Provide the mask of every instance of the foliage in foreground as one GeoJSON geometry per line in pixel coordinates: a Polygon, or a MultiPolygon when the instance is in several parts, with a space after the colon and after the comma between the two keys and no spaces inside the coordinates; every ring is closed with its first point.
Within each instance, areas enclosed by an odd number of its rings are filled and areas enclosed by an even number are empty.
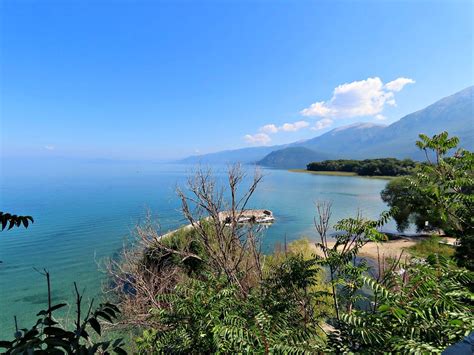
{"type": "Polygon", "coordinates": [[[50,276],[48,272],[45,272],[48,286],[48,308],[40,311],[37,315],[38,318],[35,324],[29,329],[17,329],[15,335],[15,339],[11,341],[0,341],[0,348],[6,349],[4,353],[8,355],[19,354],[93,354],[99,353],[108,354],[112,351],[117,354],[127,354],[122,348],[123,344],[122,339],[116,339],[113,341],[93,341],[94,337],[89,334],[92,329],[100,338],[102,331],[102,327],[100,322],[104,321],[112,323],[117,317],[120,312],[116,306],[110,303],[101,304],[93,311],[93,301],[83,315],[82,298],[75,283],[76,301],[76,318],[73,329],[69,330],[58,322],[53,315],[53,313],[68,305],[63,303],[54,305],[51,304],[51,297],[50,276]]]}
{"type": "MultiPolygon", "coordinates": [[[[313,353],[321,348],[322,343],[315,324],[307,319],[306,323],[299,304],[288,298],[289,292],[300,292],[304,282],[309,284],[313,272],[305,266],[300,269],[306,271],[306,275],[298,275],[300,284],[276,284],[269,280],[266,286],[243,297],[237,286],[229,284],[225,278],[217,278],[210,274],[206,280],[193,280],[186,284],[177,286],[175,293],[159,296],[169,307],[153,310],[153,315],[159,319],[163,328],[147,330],[137,341],[140,353],[180,353],[185,354],[222,353],[313,353]]],[[[286,261],[300,264],[305,262],[301,257],[286,261]]],[[[292,280],[296,277],[287,275],[292,280]]],[[[296,268],[289,268],[294,272],[296,268]]]]}
{"type": "Polygon", "coordinates": [[[427,227],[431,229],[441,228],[449,235],[459,239],[460,245],[456,251],[458,263],[474,271],[474,153],[459,148],[452,156],[448,156],[449,152],[456,149],[459,142],[458,137],[449,137],[448,132],[443,132],[430,138],[421,134],[417,146],[426,153],[427,163],[419,166],[412,176],[391,181],[381,193],[382,199],[390,206],[392,214],[397,223],[399,230],[403,231],[408,227],[410,222],[414,222],[419,230],[426,228],[425,221],[429,223],[427,227]]]}
{"type": "Polygon", "coordinates": [[[35,222],[31,216],[24,216],[12,214],[0,211],[0,220],[1,228],[2,232],[8,225],[7,231],[13,228],[14,227],[19,227],[22,225],[26,228],[28,228],[30,222],[33,223],[35,222]]]}
{"type": "Polygon", "coordinates": [[[472,314],[474,296],[469,288],[474,280],[472,272],[458,268],[450,259],[434,254],[426,259],[414,259],[406,265],[395,260],[374,277],[369,276],[367,263],[357,257],[357,252],[364,243],[381,238],[375,228],[381,221],[368,221],[357,217],[339,222],[337,226],[344,232],[338,236],[335,245],[330,246],[322,240],[320,247],[326,250],[327,258],[305,255],[297,248],[285,255],[273,256],[264,280],[245,295],[237,285],[232,285],[227,279],[208,272],[179,285],[171,292],[157,296],[162,306],[152,309],[151,315],[159,326],[147,329],[137,341],[138,350],[142,353],[275,353],[279,354],[344,353],[410,352],[437,353],[459,340],[474,328],[474,318],[472,314]],[[329,281],[335,288],[321,291],[321,268],[317,265],[325,265],[329,271],[329,281]],[[334,311],[318,312],[330,308],[334,311]],[[365,236],[373,231],[373,236],[365,236]],[[329,298],[334,295],[334,302],[329,298]]]}
{"type": "MultiPolygon", "coordinates": [[[[219,261],[211,252],[222,243],[242,243],[255,239],[233,237],[246,232],[235,224],[230,235],[215,217],[208,226],[216,232],[190,233],[191,240],[208,242],[207,252],[199,257],[205,264],[187,274],[188,278],[166,292],[158,294],[150,315],[155,325],[146,330],[136,342],[141,353],[159,352],[174,353],[306,353],[389,352],[396,353],[419,352],[440,352],[448,346],[458,341],[474,327],[472,283],[472,273],[455,265],[438,253],[425,259],[414,259],[409,263],[402,263],[400,258],[373,270],[365,260],[359,257],[359,251],[367,242],[378,242],[386,238],[379,230],[389,217],[390,213],[384,213],[379,220],[373,221],[358,216],[342,220],[330,229],[331,205],[322,203],[317,205],[319,217],[315,218],[315,226],[321,240],[316,245],[323,257],[301,253],[277,253],[267,258],[260,254],[252,255],[253,278],[248,278],[243,269],[234,268],[233,260],[229,257],[232,273],[223,265],[233,248],[219,254],[219,261]],[[327,273],[328,281],[321,279],[323,267],[327,273]],[[329,230],[336,230],[336,235],[329,236],[329,230]]],[[[215,208],[211,201],[213,190],[206,187],[208,175],[200,176],[199,190],[194,189],[197,203],[204,197],[205,206],[215,208]]],[[[255,245],[241,254],[244,265],[249,251],[255,252],[259,250],[255,245]]],[[[449,193],[445,199],[460,200],[458,195],[449,193]]],[[[186,241],[180,240],[179,247],[188,250],[186,241]]],[[[427,250],[438,252],[436,248],[425,246],[427,250]]],[[[185,205],[188,216],[192,209],[185,205]]],[[[178,260],[184,260],[180,251],[178,260]]],[[[458,205],[451,203],[450,208],[458,205]]]]}
{"type": "Polygon", "coordinates": [[[366,276],[360,277],[364,284],[370,288],[372,295],[369,299],[372,308],[367,310],[356,310],[342,315],[337,326],[337,331],[331,338],[331,344],[340,351],[352,352],[441,353],[445,348],[466,336],[474,329],[473,304],[473,294],[468,288],[474,280],[472,273],[452,266],[452,262],[443,257],[432,255],[425,260],[416,258],[408,265],[388,273],[379,281],[366,276]]]}

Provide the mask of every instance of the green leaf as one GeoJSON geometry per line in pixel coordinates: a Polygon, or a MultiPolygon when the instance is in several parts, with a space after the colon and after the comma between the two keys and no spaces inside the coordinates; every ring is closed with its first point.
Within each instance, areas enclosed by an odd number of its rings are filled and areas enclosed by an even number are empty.
{"type": "Polygon", "coordinates": [[[64,303],[60,303],[62,304],[58,304],[53,306],[48,310],[51,312],[52,312],[63,307],[67,306],[68,305],[64,303]]]}
{"type": "Polygon", "coordinates": [[[93,329],[94,329],[97,334],[101,335],[101,328],[100,324],[97,320],[96,318],[90,318],[89,321],[89,323],[93,329]]]}
{"type": "Polygon", "coordinates": [[[127,355],[127,352],[120,347],[117,347],[113,349],[116,354],[123,355],[127,355]]]}
{"type": "Polygon", "coordinates": [[[102,311],[98,311],[97,313],[96,311],[96,316],[98,316],[99,318],[99,316],[112,323],[113,321],[111,317],[106,313],[102,311]]]}

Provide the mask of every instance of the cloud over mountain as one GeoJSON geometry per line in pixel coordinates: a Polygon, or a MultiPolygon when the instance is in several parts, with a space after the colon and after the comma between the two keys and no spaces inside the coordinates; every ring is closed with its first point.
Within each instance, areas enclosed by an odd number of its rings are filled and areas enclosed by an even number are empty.
{"type": "Polygon", "coordinates": [[[327,101],[319,101],[300,111],[301,115],[309,117],[311,116],[321,118],[312,125],[303,119],[292,123],[285,123],[280,126],[273,124],[267,124],[259,128],[259,133],[245,135],[244,140],[248,143],[253,145],[258,144],[266,145],[272,141],[271,135],[281,132],[294,132],[308,128],[314,131],[318,131],[323,130],[329,127],[338,119],[347,119],[368,116],[372,116],[374,120],[382,121],[387,119],[382,113],[386,105],[392,106],[396,106],[395,93],[401,91],[406,85],[416,83],[412,78],[400,77],[385,84],[378,76],[364,80],[356,81],[339,85],[334,90],[331,99],[327,101]]]}
{"type": "MultiPolygon", "coordinates": [[[[372,122],[360,122],[338,127],[309,139],[301,140],[288,144],[270,146],[268,143],[271,137],[264,133],[259,133],[253,136],[248,135],[248,141],[255,144],[263,142],[265,146],[223,151],[205,155],[190,157],[182,161],[188,163],[203,162],[220,163],[230,163],[234,162],[253,163],[261,160],[272,152],[280,152],[271,156],[270,166],[294,164],[297,160],[299,164],[308,157],[304,150],[289,150],[285,148],[302,147],[321,154],[325,154],[333,158],[350,159],[362,159],[386,157],[424,159],[423,154],[414,144],[420,133],[431,135],[447,130],[451,135],[460,137],[462,147],[469,150],[473,150],[474,140],[474,129],[472,123],[474,119],[473,103],[474,99],[474,85],[450,96],[445,97],[422,109],[407,115],[389,125],[383,125],[372,122]],[[305,157],[302,161],[300,155],[305,157]]],[[[308,127],[314,130],[322,129],[325,125],[332,125],[331,119],[323,118],[308,127]]],[[[385,118],[378,116],[379,122],[385,118]]]]}
{"type": "Polygon", "coordinates": [[[292,123],[285,123],[282,125],[277,127],[275,124],[269,124],[262,126],[259,130],[260,133],[252,134],[254,135],[248,134],[243,137],[245,141],[250,144],[260,144],[264,145],[268,144],[271,140],[270,134],[274,134],[280,132],[295,132],[310,126],[308,122],[300,120],[292,123]]]}
{"type": "Polygon", "coordinates": [[[319,101],[300,111],[303,116],[314,116],[332,119],[347,118],[366,116],[375,116],[381,113],[387,104],[393,106],[396,104],[394,96],[394,92],[398,92],[402,90],[404,86],[415,82],[412,79],[401,77],[394,80],[384,85],[382,81],[379,77],[375,77],[364,80],[347,83],[337,86],[334,90],[331,99],[327,101],[319,101]]]}
{"type": "Polygon", "coordinates": [[[416,82],[412,79],[408,78],[400,77],[386,84],[385,83],[385,88],[390,91],[397,92],[401,91],[405,85],[409,84],[413,84],[416,82]]]}
{"type": "Polygon", "coordinates": [[[305,121],[296,121],[298,122],[290,123],[286,123],[279,127],[279,131],[292,132],[298,131],[299,130],[303,128],[305,128],[309,126],[309,123],[305,121]]]}
{"type": "Polygon", "coordinates": [[[333,120],[328,118],[324,118],[322,119],[317,121],[313,127],[310,128],[313,130],[318,131],[328,127],[332,125],[333,121],[333,120]]]}
{"type": "Polygon", "coordinates": [[[244,136],[245,141],[250,144],[257,145],[267,145],[269,142],[270,144],[271,138],[265,133],[259,133],[252,135],[248,134],[244,136]]]}

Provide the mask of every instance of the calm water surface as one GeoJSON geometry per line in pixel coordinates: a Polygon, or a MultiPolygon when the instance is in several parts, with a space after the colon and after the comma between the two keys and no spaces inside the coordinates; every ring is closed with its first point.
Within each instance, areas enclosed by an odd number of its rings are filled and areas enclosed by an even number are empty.
{"type": "MultiPolygon", "coordinates": [[[[97,265],[105,258],[113,255],[119,251],[134,225],[142,219],[148,209],[158,218],[163,231],[173,229],[184,223],[175,192],[176,185],[183,185],[192,167],[187,166],[146,163],[116,163],[95,161],[85,163],[45,162],[13,167],[4,163],[0,200],[1,210],[33,215],[36,222],[27,230],[14,230],[0,233],[0,298],[0,338],[11,337],[13,333],[13,316],[17,315],[20,327],[30,327],[36,313],[45,307],[46,291],[44,278],[36,270],[47,269],[51,272],[55,301],[71,302],[73,295],[73,280],[84,290],[87,299],[98,296],[104,276],[97,265]]],[[[379,195],[387,181],[362,178],[315,175],[277,170],[264,170],[265,177],[250,207],[272,209],[277,220],[265,233],[263,243],[266,251],[270,251],[275,243],[283,241],[285,237],[289,241],[306,236],[310,238],[316,237],[313,227],[314,203],[319,199],[333,202],[333,223],[342,218],[354,215],[358,208],[366,217],[375,218],[386,208],[379,195]]],[[[222,172],[224,167],[215,167],[216,171],[222,172]]],[[[393,223],[386,227],[393,231],[393,223]]]]}

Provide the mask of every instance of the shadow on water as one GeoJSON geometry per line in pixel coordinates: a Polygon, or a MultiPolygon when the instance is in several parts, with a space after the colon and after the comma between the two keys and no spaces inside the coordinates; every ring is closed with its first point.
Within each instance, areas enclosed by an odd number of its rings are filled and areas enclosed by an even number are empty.
{"type": "MultiPolygon", "coordinates": [[[[27,303],[34,305],[45,305],[47,301],[48,297],[48,295],[46,291],[45,292],[35,293],[36,294],[26,296],[19,298],[16,299],[16,302],[20,302],[27,303]]],[[[52,303],[58,303],[62,300],[66,299],[68,296],[67,292],[55,290],[52,299],[52,303]]]]}

